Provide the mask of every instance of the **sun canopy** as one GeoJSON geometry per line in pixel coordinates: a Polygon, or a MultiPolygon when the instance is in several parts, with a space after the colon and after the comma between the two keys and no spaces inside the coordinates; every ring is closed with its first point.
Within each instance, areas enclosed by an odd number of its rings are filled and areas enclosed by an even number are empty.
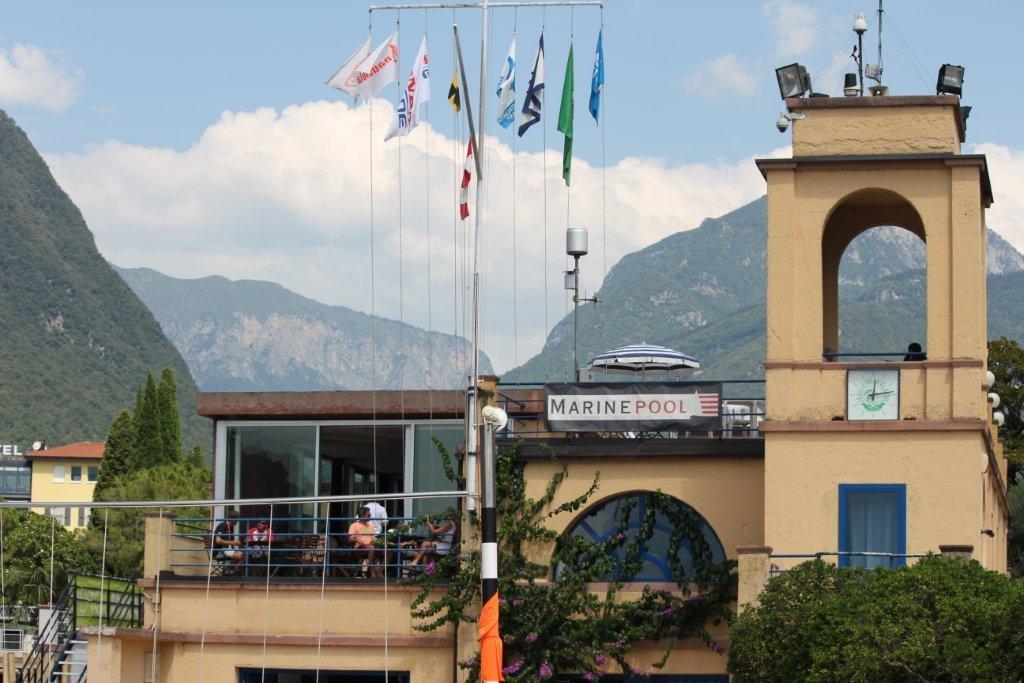
{"type": "Polygon", "coordinates": [[[595,356],[588,365],[588,369],[592,372],[612,374],[642,374],[651,373],[678,376],[687,375],[700,368],[699,362],[694,358],[682,353],[662,346],[640,344],[620,347],[595,356]]]}

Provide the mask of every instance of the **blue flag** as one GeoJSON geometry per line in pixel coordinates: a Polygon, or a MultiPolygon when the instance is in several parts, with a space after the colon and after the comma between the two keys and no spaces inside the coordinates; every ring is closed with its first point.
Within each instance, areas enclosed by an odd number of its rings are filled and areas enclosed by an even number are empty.
{"type": "Polygon", "coordinates": [[[589,109],[597,124],[599,120],[600,100],[605,80],[604,73],[603,29],[599,34],[596,48],[591,87],[591,91],[589,103],[589,109]]]}
{"type": "Polygon", "coordinates": [[[542,32],[534,66],[526,93],[525,93],[518,131],[518,135],[522,137],[529,128],[541,120],[541,112],[543,100],[544,84],[544,38],[542,32]]]}
{"type": "Polygon", "coordinates": [[[502,127],[507,129],[514,122],[515,96],[515,42],[513,38],[499,82],[497,93],[499,100],[498,108],[500,113],[498,122],[502,127]]]}

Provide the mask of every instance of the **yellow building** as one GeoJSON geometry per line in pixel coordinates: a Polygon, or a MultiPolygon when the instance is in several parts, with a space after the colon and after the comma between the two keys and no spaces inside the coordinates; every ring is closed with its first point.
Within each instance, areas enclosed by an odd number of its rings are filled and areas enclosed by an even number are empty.
{"type": "MultiPolygon", "coordinates": [[[[601,489],[585,510],[552,518],[554,532],[598,538],[597,523],[627,495],[642,504],[650,492],[661,491],[694,510],[713,556],[739,562],[736,609],[755,601],[768,576],[816,554],[841,564],[899,566],[927,552],[967,555],[996,571],[1006,571],[1006,465],[986,397],[985,276],[984,210],[992,200],[984,156],[960,154],[964,123],[955,97],[885,97],[787,100],[794,117],[793,158],[758,161],[768,185],[767,350],[764,400],[729,399],[722,384],[704,383],[684,397],[642,393],[645,415],[688,407],[674,428],[602,429],[593,427],[555,431],[553,413],[561,425],[575,409],[641,410],[638,396],[583,384],[527,389],[486,383],[480,390],[511,416],[505,443],[520,442],[529,495],[538,497],[558,467],[569,467],[555,505],[581,494],[600,470],[601,489]],[[849,241],[866,229],[886,225],[904,226],[927,244],[927,337],[920,357],[850,358],[838,323],[838,262],[849,241]],[[600,390],[615,396],[610,403],[589,395],[576,404],[572,392],[600,390]],[[643,438],[647,429],[656,429],[660,438],[643,438]]],[[[327,581],[285,571],[252,576],[237,568],[216,576],[204,537],[184,530],[204,523],[163,514],[147,520],[145,573],[146,615],[142,626],[90,632],[88,671],[106,681],[312,681],[411,682],[465,680],[454,664],[476,645],[474,629],[417,631],[409,612],[412,589],[386,582],[333,576],[327,581]]],[[[198,411],[215,422],[214,485],[216,498],[290,498],[317,495],[413,494],[452,486],[429,458],[432,434],[454,450],[463,439],[464,395],[460,392],[379,392],[200,394],[198,411]]],[[[240,505],[248,524],[272,516],[275,533],[299,535],[353,514],[355,505],[240,505]]],[[[660,674],[675,682],[726,681],[724,656],[695,640],[676,643],[660,674]]],[[[653,551],[630,588],[673,588],[664,572],[666,558],[653,551]]],[[[390,519],[417,516],[447,503],[397,499],[386,504],[390,519]]],[[[631,660],[645,670],[662,655],[657,642],[636,647],[631,660]]],[[[720,626],[715,639],[727,647],[729,634],[720,626]]]]}
{"type": "MultiPolygon", "coordinates": [[[[80,442],[62,446],[27,452],[25,457],[30,461],[32,470],[31,483],[31,502],[84,503],[92,501],[105,446],[103,442],[80,442]]],[[[90,511],[88,507],[55,506],[46,508],[33,508],[37,513],[51,515],[70,530],[82,529],[88,522],[90,511]]]]}

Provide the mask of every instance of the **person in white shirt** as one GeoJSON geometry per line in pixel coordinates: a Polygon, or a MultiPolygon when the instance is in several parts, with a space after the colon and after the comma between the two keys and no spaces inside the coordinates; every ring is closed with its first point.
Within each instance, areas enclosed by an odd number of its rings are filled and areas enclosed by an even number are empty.
{"type": "Polygon", "coordinates": [[[388,521],[388,517],[386,509],[377,502],[372,501],[367,503],[362,507],[366,507],[370,513],[370,524],[374,527],[376,536],[380,536],[386,528],[388,521]]]}

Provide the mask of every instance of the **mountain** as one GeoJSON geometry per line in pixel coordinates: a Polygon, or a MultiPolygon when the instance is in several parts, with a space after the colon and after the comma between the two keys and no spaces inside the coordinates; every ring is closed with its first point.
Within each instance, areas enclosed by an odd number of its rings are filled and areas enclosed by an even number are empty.
{"type": "MultiPolygon", "coordinates": [[[[762,377],[765,352],[765,288],[766,198],[762,197],[721,217],[705,219],[696,229],[679,232],[625,257],[610,270],[598,295],[603,303],[580,308],[580,355],[582,364],[593,355],[627,343],[657,343],[694,355],[702,362],[702,376],[721,379],[762,377]]],[[[842,348],[900,352],[910,340],[924,341],[924,243],[906,230],[892,227],[869,230],[850,243],[840,267],[840,311],[842,348]]],[[[1024,340],[1024,257],[994,232],[988,230],[989,306],[990,337],[1002,335],[1024,340]]],[[[540,354],[502,376],[504,381],[537,381],[565,378],[572,368],[572,318],[568,315],[553,328],[540,354]]]]}
{"type": "MultiPolygon", "coordinates": [[[[284,391],[381,388],[445,388],[466,386],[469,343],[463,338],[361,313],[341,306],[329,306],[304,297],[274,283],[248,280],[233,281],[219,276],[191,279],[175,279],[148,268],[117,269],[123,278],[159,320],[164,331],[182,353],[203,391],[284,391]]],[[[485,356],[480,361],[484,373],[493,371],[485,356]]]]}
{"type": "Polygon", "coordinates": [[[80,212],[55,181],[48,168],[23,131],[0,110],[0,319],[3,329],[0,345],[0,443],[27,444],[40,437],[52,444],[89,440],[105,440],[109,424],[120,410],[134,408],[135,391],[148,370],[157,375],[165,366],[173,369],[177,379],[184,432],[183,444],[209,444],[209,426],[195,415],[195,384],[183,359],[161,331],[152,314],[102,257],[80,212]]]}

